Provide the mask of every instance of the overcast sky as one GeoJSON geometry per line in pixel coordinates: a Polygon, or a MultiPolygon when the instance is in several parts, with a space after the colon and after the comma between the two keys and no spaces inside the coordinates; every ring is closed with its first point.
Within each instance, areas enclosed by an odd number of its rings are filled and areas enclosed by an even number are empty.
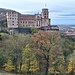
{"type": "Polygon", "coordinates": [[[46,8],[50,9],[49,10],[50,15],[49,16],[51,19],[51,23],[52,25],[56,25],[59,24],[60,25],[61,24],[66,25],[64,24],[68,25],[72,25],[71,24],[75,25],[75,0],[0,0],[0,8],[3,8],[12,9],[24,14],[34,14],[39,12],[40,13],[41,13],[41,9],[45,7],[45,4],[47,5],[46,8]]]}

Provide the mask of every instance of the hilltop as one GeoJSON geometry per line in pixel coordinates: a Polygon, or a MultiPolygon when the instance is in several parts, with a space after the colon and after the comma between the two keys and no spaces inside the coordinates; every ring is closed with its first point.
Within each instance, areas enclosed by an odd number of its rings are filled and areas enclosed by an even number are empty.
{"type": "Polygon", "coordinates": [[[17,12],[14,10],[4,8],[0,8],[0,14],[4,14],[5,15],[7,11],[11,12],[9,11],[13,11],[17,12]]]}

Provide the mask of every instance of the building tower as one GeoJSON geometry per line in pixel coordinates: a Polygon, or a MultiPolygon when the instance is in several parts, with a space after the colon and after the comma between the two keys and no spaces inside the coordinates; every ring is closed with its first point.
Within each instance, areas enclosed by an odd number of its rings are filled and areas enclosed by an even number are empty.
{"type": "Polygon", "coordinates": [[[50,22],[48,9],[47,8],[43,8],[42,11],[41,15],[42,21],[42,26],[50,26],[50,22]]]}
{"type": "Polygon", "coordinates": [[[44,18],[48,19],[49,17],[49,13],[47,8],[43,8],[45,9],[42,9],[42,18],[44,18]]]}

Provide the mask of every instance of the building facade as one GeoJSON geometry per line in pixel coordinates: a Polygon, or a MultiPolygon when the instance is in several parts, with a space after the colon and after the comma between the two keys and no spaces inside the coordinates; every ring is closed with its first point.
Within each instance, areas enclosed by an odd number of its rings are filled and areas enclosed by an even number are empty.
{"type": "Polygon", "coordinates": [[[19,13],[18,12],[12,11],[13,12],[8,12],[6,13],[7,25],[8,28],[17,28],[18,26],[18,21],[19,17],[18,19],[19,13]]]}
{"type": "Polygon", "coordinates": [[[8,28],[18,28],[19,26],[32,27],[39,28],[43,26],[50,26],[50,22],[48,9],[46,8],[42,9],[42,10],[41,14],[37,13],[39,14],[33,14],[35,15],[30,14],[26,15],[27,14],[21,14],[17,12],[8,12],[6,13],[7,23],[8,28]]]}

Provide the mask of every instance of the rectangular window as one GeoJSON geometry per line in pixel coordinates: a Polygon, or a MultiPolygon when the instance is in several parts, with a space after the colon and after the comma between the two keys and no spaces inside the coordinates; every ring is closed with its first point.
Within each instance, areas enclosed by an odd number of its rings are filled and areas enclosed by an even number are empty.
{"type": "Polygon", "coordinates": [[[13,21],[12,21],[13,23],[15,22],[13,21]]]}

